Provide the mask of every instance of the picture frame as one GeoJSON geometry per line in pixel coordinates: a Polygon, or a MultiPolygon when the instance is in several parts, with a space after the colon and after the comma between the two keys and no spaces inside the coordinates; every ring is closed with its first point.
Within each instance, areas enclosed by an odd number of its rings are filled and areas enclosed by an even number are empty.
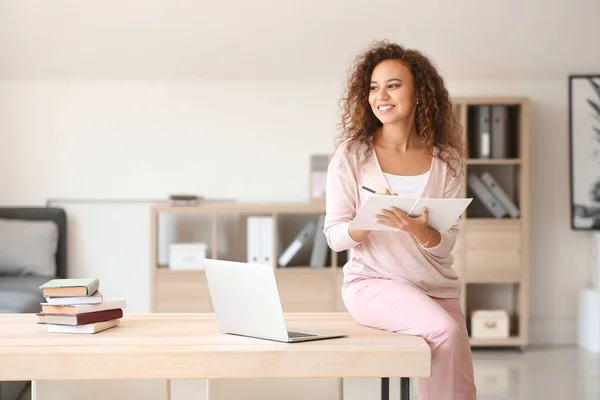
{"type": "Polygon", "coordinates": [[[585,74],[569,75],[568,95],[569,99],[569,138],[571,229],[576,230],[600,231],[600,73],[598,74],[585,74]]]}

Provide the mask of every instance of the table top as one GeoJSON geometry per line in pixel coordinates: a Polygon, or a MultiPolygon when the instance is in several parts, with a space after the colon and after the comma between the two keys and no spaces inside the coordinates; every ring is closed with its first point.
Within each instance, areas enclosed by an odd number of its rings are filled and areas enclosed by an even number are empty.
{"type": "Polygon", "coordinates": [[[365,327],[358,324],[346,313],[319,313],[285,314],[287,326],[317,330],[326,330],[346,333],[348,337],[295,343],[283,343],[253,338],[223,334],[218,331],[214,313],[149,313],[145,314],[125,314],[117,327],[91,335],[83,334],[46,333],[46,325],[38,324],[36,314],[0,314],[0,380],[150,379],[258,378],[313,377],[403,377],[430,376],[431,351],[424,339],[365,327]]]}

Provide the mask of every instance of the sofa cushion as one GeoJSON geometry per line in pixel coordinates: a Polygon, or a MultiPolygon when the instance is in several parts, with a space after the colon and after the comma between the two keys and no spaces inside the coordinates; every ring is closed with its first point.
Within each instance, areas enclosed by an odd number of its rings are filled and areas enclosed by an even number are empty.
{"type": "Polygon", "coordinates": [[[0,275],[0,291],[19,291],[31,293],[39,295],[43,300],[42,291],[39,287],[54,278],[50,276],[26,275],[18,276],[4,276],[0,275]]]}
{"type": "Polygon", "coordinates": [[[40,296],[30,292],[8,291],[0,291],[0,313],[36,313],[41,312],[40,296]]]}
{"type": "MultiPolygon", "coordinates": [[[[28,381],[4,381],[0,383],[0,400],[17,400],[21,398],[21,395],[27,385],[31,383],[28,381]]],[[[31,396],[23,397],[24,398],[31,398],[31,396]]]]}
{"type": "Polygon", "coordinates": [[[0,219],[0,274],[23,274],[30,273],[40,275],[52,276],[56,275],[56,255],[59,236],[58,227],[54,221],[35,221],[11,219],[0,219]]]}

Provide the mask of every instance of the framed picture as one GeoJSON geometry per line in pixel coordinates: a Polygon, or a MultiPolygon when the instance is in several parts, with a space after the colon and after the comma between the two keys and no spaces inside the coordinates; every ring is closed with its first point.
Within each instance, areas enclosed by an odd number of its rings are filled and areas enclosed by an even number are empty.
{"type": "Polygon", "coordinates": [[[595,75],[569,75],[569,114],[570,178],[571,212],[571,226],[573,230],[600,230],[600,74],[595,75]]]}

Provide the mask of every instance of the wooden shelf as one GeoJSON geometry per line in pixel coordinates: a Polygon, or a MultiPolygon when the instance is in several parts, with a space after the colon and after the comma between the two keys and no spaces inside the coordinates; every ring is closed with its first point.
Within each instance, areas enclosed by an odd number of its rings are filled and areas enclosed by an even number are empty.
{"type": "MultiPolygon", "coordinates": [[[[529,330],[529,237],[530,224],[529,205],[530,136],[528,99],[520,97],[464,97],[453,99],[455,114],[463,129],[469,154],[464,170],[466,181],[461,195],[475,198],[462,219],[461,231],[454,252],[457,271],[462,282],[461,306],[467,316],[475,309],[508,309],[511,313],[510,325],[512,336],[506,339],[470,339],[471,346],[502,347],[527,346],[529,330]],[[504,123],[506,128],[503,132],[505,149],[504,157],[494,158],[478,158],[480,149],[476,145],[487,142],[478,139],[478,128],[477,111],[478,106],[491,106],[492,115],[496,106],[503,106],[507,117],[504,123]],[[469,177],[476,175],[481,178],[484,173],[490,174],[519,210],[519,217],[496,218],[468,184],[469,177]]],[[[490,126],[488,143],[493,147],[496,130],[490,126]]]]}
{"type": "Polygon", "coordinates": [[[526,104],[529,100],[525,97],[482,97],[473,96],[469,97],[453,97],[452,101],[454,105],[463,106],[485,104],[510,105],[519,105],[526,104]]]}
{"type": "Polygon", "coordinates": [[[265,214],[316,214],[325,212],[325,203],[316,201],[311,203],[244,203],[232,202],[218,203],[208,202],[193,206],[175,206],[167,204],[153,206],[154,213],[183,213],[192,214],[196,213],[203,214],[252,214],[256,215],[265,214]]]}
{"type": "Polygon", "coordinates": [[[528,342],[522,338],[517,336],[512,336],[508,338],[492,339],[470,338],[470,342],[471,346],[476,347],[499,347],[504,346],[508,347],[521,346],[525,346],[528,342]]]}
{"type": "Polygon", "coordinates": [[[157,270],[157,274],[167,275],[168,274],[195,274],[204,275],[206,271],[202,270],[185,270],[171,269],[166,265],[161,265],[155,270],[157,270]]]}
{"type": "Polygon", "coordinates": [[[520,225],[523,221],[519,218],[482,218],[473,217],[469,218],[465,218],[466,224],[473,226],[480,225],[484,225],[491,226],[496,225],[500,226],[507,225],[520,225]]]}
{"type": "Polygon", "coordinates": [[[287,267],[278,268],[277,260],[285,248],[306,222],[326,212],[324,202],[315,201],[308,203],[240,203],[236,202],[216,203],[209,202],[194,206],[174,206],[166,204],[157,204],[151,208],[151,268],[152,312],[211,312],[212,308],[204,271],[200,270],[171,270],[168,265],[159,265],[157,251],[159,215],[172,213],[198,220],[197,216],[201,214],[205,229],[193,227],[192,231],[204,230],[207,243],[207,258],[241,261],[246,261],[247,225],[246,217],[260,215],[273,217],[273,236],[271,264],[275,272],[283,309],[288,312],[321,311],[333,312],[340,310],[339,289],[341,284],[337,271],[338,261],[343,262],[344,258],[329,249],[328,262],[321,268],[308,266],[307,251],[302,254],[303,248],[287,267]],[[283,232],[284,228],[290,228],[287,237],[283,232]]]}
{"type": "Polygon", "coordinates": [[[292,267],[278,268],[275,269],[275,273],[283,275],[286,274],[292,275],[296,273],[330,274],[334,273],[337,268],[332,267],[328,267],[318,268],[307,266],[290,266],[292,267]]]}
{"type": "Polygon", "coordinates": [[[471,158],[466,161],[467,165],[520,165],[523,161],[520,159],[492,159],[494,158],[487,159],[483,159],[471,158]]]}
{"type": "MultiPolygon", "coordinates": [[[[328,275],[334,274],[336,269],[331,267],[318,268],[306,266],[291,266],[293,267],[279,268],[275,268],[275,275],[284,275],[305,274],[328,275]]],[[[171,269],[167,266],[162,265],[157,268],[157,275],[164,276],[168,275],[177,276],[189,276],[194,275],[201,276],[205,275],[205,270],[189,270],[171,269]]]]}
{"type": "Polygon", "coordinates": [[[467,275],[464,279],[464,282],[468,284],[519,284],[522,279],[520,276],[494,276],[490,274],[489,276],[481,276],[472,278],[467,275]]]}

